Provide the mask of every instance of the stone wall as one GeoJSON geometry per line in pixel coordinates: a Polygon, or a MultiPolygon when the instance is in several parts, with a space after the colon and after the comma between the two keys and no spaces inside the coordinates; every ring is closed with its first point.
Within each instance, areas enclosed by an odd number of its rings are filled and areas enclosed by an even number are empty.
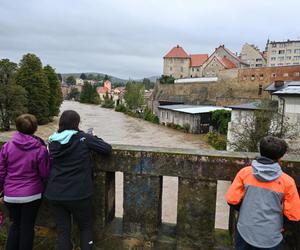
{"type": "Polygon", "coordinates": [[[176,79],[180,78],[184,78],[189,77],[190,69],[190,58],[164,58],[164,65],[163,74],[166,75],[171,75],[176,79]]]}
{"type": "MultiPolygon", "coordinates": [[[[95,250],[101,250],[112,249],[116,250],[131,249],[187,249],[191,250],[202,249],[206,250],[219,249],[232,249],[229,231],[219,231],[214,229],[215,217],[217,180],[232,180],[239,169],[248,164],[255,154],[247,153],[240,153],[162,148],[127,146],[115,146],[111,157],[101,157],[94,156],[95,169],[94,174],[95,192],[93,197],[95,216],[94,226],[95,240],[95,250]],[[177,207],[178,213],[176,225],[172,224],[165,224],[161,222],[162,184],[162,176],[173,176],[178,177],[178,202],[177,207]],[[114,218],[115,190],[115,181],[114,176],[117,171],[124,172],[124,214],[122,219],[114,218]]],[[[56,235],[54,223],[46,201],[44,201],[36,225],[36,239],[35,250],[46,249],[54,249],[56,235]]],[[[293,177],[298,185],[300,185],[300,158],[295,156],[286,156],[283,161],[283,170],[293,177]]],[[[300,232],[285,230],[286,249],[299,249],[300,232]]],[[[76,228],[73,235],[74,242],[78,245],[78,232],[76,228]]],[[[0,238],[0,244],[4,245],[5,236],[0,238]]],[[[233,218],[231,224],[235,222],[233,218]]]]}

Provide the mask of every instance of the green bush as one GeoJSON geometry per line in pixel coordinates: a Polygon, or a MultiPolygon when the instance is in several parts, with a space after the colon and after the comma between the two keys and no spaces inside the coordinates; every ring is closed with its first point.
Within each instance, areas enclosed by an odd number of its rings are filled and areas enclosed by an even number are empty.
{"type": "Polygon", "coordinates": [[[120,104],[115,107],[115,111],[118,112],[126,113],[127,111],[128,110],[124,104],[120,104]]]}
{"type": "Polygon", "coordinates": [[[226,145],[227,139],[226,141],[226,136],[213,132],[209,132],[207,135],[208,141],[208,143],[216,149],[219,150],[226,150],[226,145]]]}
{"type": "Polygon", "coordinates": [[[159,119],[156,115],[155,116],[152,112],[147,106],[144,111],[144,115],[143,116],[144,120],[149,121],[156,124],[159,124],[159,119]]]}
{"type": "Polygon", "coordinates": [[[166,75],[162,75],[159,79],[160,83],[163,84],[174,84],[175,78],[171,76],[166,75]]]}
{"type": "Polygon", "coordinates": [[[110,99],[105,99],[101,106],[101,107],[106,108],[110,108],[110,109],[114,108],[114,101],[110,99]]]}

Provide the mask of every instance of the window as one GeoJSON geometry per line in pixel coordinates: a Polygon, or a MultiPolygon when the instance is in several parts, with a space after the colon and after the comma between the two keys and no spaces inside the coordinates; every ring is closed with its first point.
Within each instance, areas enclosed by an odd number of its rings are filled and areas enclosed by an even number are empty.
{"type": "Polygon", "coordinates": [[[285,50],[280,50],[279,49],[278,54],[284,54],[285,52],[285,50]]]}
{"type": "Polygon", "coordinates": [[[170,67],[170,71],[172,71],[172,67],[170,67]]]}
{"type": "Polygon", "coordinates": [[[300,72],[294,72],[294,76],[300,76],[300,72]]]}
{"type": "Polygon", "coordinates": [[[164,118],[164,111],[162,111],[161,114],[162,118],[164,118]]]}
{"type": "Polygon", "coordinates": [[[197,68],[197,72],[199,72],[199,68],[197,68]]]}
{"type": "Polygon", "coordinates": [[[247,80],[247,76],[245,74],[243,77],[243,80],[247,80]]]}
{"type": "Polygon", "coordinates": [[[181,72],[183,72],[183,67],[181,67],[181,72]]]}
{"type": "Polygon", "coordinates": [[[276,50],[272,50],[272,54],[276,54],[277,51],[276,50]]]}
{"type": "Polygon", "coordinates": [[[283,76],[284,77],[288,77],[290,75],[288,73],[284,73],[283,76]]]}
{"type": "Polygon", "coordinates": [[[300,49],[295,49],[294,52],[296,54],[300,54],[300,49]]]}
{"type": "Polygon", "coordinates": [[[182,59],[179,60],[181,61],[179,62],[184,63],[184,60],[182,59]]]}
{"type": "Polygon", "coordinates": [[[297,62],[293,63],[293,65],[300,65],[298,64],[300,63],[297,62]]]}
{"type": "Polygon", "coordinates": [[[293,60],[300,60],[300,56],[295,56],[294,55],[293,60]]]}
{"type": "Polygon", "coordinates": [[[276,48],[278,46],[275,44],[276,43],[272,44],[272,48],[276,48]]]}
{"type": "Polygon", "coordinates": [[[291,49],[287,49],[286,52],[286,54],[291,54],[292,52],[292,50],[291,49]]]}
{"type": "Polygon", "coordinates": [[[284,61],[284,56],[281,56],[279,57],[278,58],[279,61],[284,61]]]}
{"type": "Polygon", "coordinates": [[[278,63],[278,66],[283,66],[285,64],[282,63],[278,63]]]}
{"type": "Polygon", "coordinates": [[[275,66],[275,64],[271,64],[271,66],[275,66]]]}
{"type": "Polygon", "coordinates": [[[167,110],[166,115],[167,120],[169,118],[169,114],[167,110]]]}
{"type": "Polygon", "coordinates": [[[256,67],[262,67],[262,64],[256,64],[256,67]]]}
{"type": "Polygon", "coordinates": [[[180,75],[180,78],[183,78],[183,75],[180,75]]]}
{"type": "Polygon", "coordinates": [[[290,56],[286,56],[286,60],[291,60],[293,58],[290,56]]]}
{"type": "Polygon", "coordinates": [[[276,73],[272,73],[272,77],[275,78],[276,77],[276,73]]]}
{"type": "Polygon", "coordinates": [[[258,95],[262,95],[262,84],[259,84],[259,86],[258,95]]]}
{"type": "Polygon", "coordinates": [[[193,78],[193,75],[190,75],[191,78],[193,78]]]}
{"type": "Polygon", "coordinates": [[[264,76],[263,74],[260,74],[260,80],[263,80],[264,76]]]}
{"type": "Polygon", "coordinates": [[[276,59],[276,57],[271,57],[271,61],[275,61],[276,59]]]}
{"type": "Polygon", "coordinates": [[[284,48],[285,46],[285,44],[284,43],[280,43],[279,46],[280,48],[284,48]]]}
{"type": "Polygon", "coordinates": [[[251,79],[252,81],[255,80],[255,75],[251,75],[251,79]]]}
{"type": "Polygon", "coordinates": [[[263,60],[261,58],[257,58],[256,61],[257,62],[261,62],[263,60]]]}
{"type": "Polygon", "coordinates": [[[192,72],[194,72],[194,68],[192,68],[192,72]]]}

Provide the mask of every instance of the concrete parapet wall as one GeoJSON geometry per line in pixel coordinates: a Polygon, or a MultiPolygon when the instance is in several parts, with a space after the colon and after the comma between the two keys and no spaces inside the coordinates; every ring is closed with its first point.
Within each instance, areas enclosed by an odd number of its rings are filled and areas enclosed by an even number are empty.
{"type": "MultiPolygon", "coordinates": [[[[250,153],[242,153],[163,148],[115,145],[111,157],[102,157],[94,156],[95,169],[94,174],[95,192],[93,198],[94,202],[95,220],[94,224],[96,244],[94,249],[192,249],[232,249],[230,233],[225,230],[221,232],[214,229],[215,219],[217,180],[232,180],[240,168],[249,164],[256,154],[250,153]],[[178,215],[176,224],[163,224],[161,219],[162,187],[162,176],[173,176],[178,177],[178,201],[177,205],[178,215]],[[123,218],[114,218],[115,204],[115,172],[124,172],[124,199],[123,203],[124,213],[123,218]]],[[[55,240],[55,226],[46,201],[44,203],[37,220],[36,249],[54,249],[55,240]]],[[[299,188],[300,182],[300,157],[290,155],[285,157],[282,169],[294,178],[299,188]]],[[[287,238],[287,249],[300,249],[291,247],[299,247],[300,232],[289,231],[287,238]]],[[[74,241],[78,244],[78,232],[75,228],[74,241]]]]}

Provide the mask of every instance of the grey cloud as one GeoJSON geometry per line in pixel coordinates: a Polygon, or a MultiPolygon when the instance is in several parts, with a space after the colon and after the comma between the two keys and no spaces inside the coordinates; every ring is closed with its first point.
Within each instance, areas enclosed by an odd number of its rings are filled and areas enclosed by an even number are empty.
{"type": "Polygon", "coordinates": [[[224,44],[233,51],[240,51],[241,47],[244,42],[254,43],[263,49],[268,36],[272,39],[282,40],[287,38],[294,39],[300,36],[299,19],[298,11],[300,6],[299,2],[295,0],[286,0],[283,6],[280,0],[251,1],[231,0],[120,0],[63,0],[13,0],[0,2],[0,57],[8,57],[17,62],[24,53],[35,52],[44,62],[52,65],[60,72],[67,72],[98,71],[125,78],[134,77],[141,77],[162,74],[162,57],[176,44],[182,45],[188,53],[211,53],[220,44],[224,44]]]}

